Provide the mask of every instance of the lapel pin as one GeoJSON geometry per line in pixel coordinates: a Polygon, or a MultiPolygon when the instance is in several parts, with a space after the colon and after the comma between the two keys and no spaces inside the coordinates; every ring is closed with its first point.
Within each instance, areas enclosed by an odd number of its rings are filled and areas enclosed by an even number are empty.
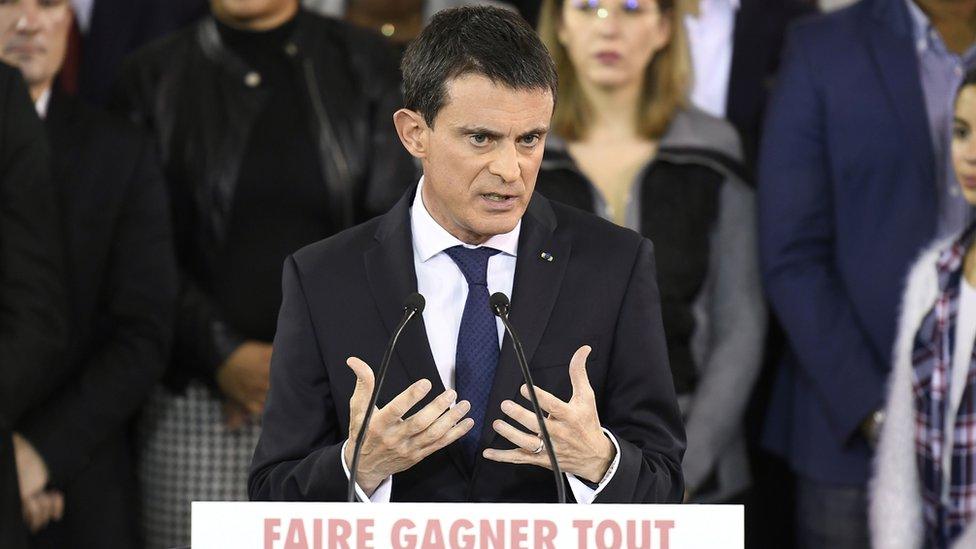
{"type": "Polygon", "coordinates": [[[540,255],[540,258],[548,262],[553,262],[554,258],[554,256],[548,252],[543,251],[540,255]]]}

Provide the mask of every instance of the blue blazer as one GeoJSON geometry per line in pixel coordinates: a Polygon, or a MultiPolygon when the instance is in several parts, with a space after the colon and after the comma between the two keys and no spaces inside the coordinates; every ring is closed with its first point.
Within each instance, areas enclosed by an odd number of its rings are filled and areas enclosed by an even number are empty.
{"type": "Polygon", "coordinates": [[[904,279],[912,260],[935,234],[937,203],[934,159],[908,10],[904,0],[864,0],[848,8],[801,22],[790,31],[778,87],[771,101],[761,151],[759,185],[760,239],[763,279],[770,302],[786,334],[788,349],[779,369],[764,434],[764,446],[787,458],[795,472],[815,480],[849,485],[864,484],[869,476],[870,450],[858,425],[882,404],[904,279]]]}

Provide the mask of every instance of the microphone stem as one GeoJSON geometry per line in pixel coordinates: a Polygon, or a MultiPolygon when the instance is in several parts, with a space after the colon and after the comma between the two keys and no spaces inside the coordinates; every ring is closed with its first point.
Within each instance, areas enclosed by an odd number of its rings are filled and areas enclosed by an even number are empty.
{"type": "Polygon", "coordinates": [[[562,472],[559,466],[552,444],[551,438],[545,424],[535,390],[534,385],[521,342],[517,337],[509,321],[507,314],[497,314],[512,340],[517,360],[522,371],[523,377],[526,382],[530,400],[540,428],[540,434],[553,471],[557,494],[558,503],[566,503],[565,485],[563,479],[562,472]]]}
{"type": "Polygon", "coordinates": [[[377,374],[375,384],[362,422],[360,426],[354,447],[354,452],[350,470],[350,479],[347,491],[347,503],[356,503],[356,481],[358,468],[366,431],[376,405],[379,395],[396,343],[407,324],[416,313],[416,309],[409,309],[397,327],[386,349],[377,374]]]}

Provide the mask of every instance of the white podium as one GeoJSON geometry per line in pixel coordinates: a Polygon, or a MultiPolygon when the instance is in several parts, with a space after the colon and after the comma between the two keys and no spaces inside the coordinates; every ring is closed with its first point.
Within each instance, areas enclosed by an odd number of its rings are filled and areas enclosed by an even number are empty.
{"type": "Polygon", "coordinates": [[[612,505],[393,503],[389,504],[194,502],[192,506],[192,549],[364,549],[368,548],[421,549],[742,549],[744,544],[744,508],[740,505],[612,505]]]}

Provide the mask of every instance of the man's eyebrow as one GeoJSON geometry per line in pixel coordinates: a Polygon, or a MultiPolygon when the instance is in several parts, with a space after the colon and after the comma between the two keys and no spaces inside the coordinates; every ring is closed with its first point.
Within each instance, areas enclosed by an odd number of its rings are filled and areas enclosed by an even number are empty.
{"type": "Polygon", "coordinates": [[[963,126],[969,127],[970,125],[967,121],[959,117],[954,117],[953,119],[953,123],[956,124],[965,125],[963,126]]]}
{"type": "Polygon", "coordinates": [[[549,127],[545,126],[541,126],[524,133],[519,137],[523,137],[531,135],[537,135],[541,136],[547,134],[549,131],[549,127]]]}
{"type": "MultiPolygon", "coordinates": [[[[482,126],[462,126],[457,128],[457,132],[462,135],[483,135],[494,138],[504,137],[502,133],[482,126]]],[[[524,137],[530,135],[544,135],[548,133],[549,129],[547,126],[540,126],[523,133],[518,137],[524,137]]]]}
{"type": "Polygon", "coordinates": [[[494,138],[502,137],[502,133],[482,126],[459,126],[456,131],[462,135],[483,135],[494,138]]]}

